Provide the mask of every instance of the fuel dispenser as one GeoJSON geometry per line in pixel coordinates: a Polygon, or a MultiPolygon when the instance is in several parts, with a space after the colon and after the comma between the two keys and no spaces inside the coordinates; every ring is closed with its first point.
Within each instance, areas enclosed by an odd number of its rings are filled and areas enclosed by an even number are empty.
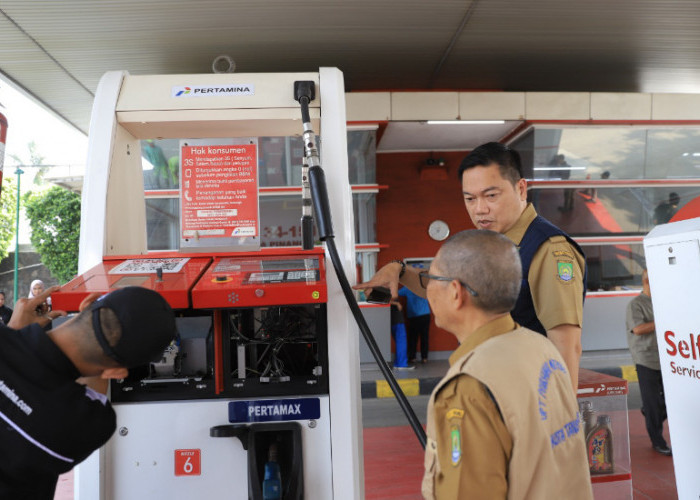
{"type": "Polygon", "coordinates": [[[158,361],[131,371],[126,379],[111,382],[110,398],[117,414],[117,431],[107,445],[78,467],[75,478],[76,498],[129,499],[133,498],[338,499],[363,497],[362,443],[357,328],[322,247],[315,247],[308,234],[310,209],[304,209],[302,226],[307,230],[303,248],[261,248],[258,206],[257,149],[259,136],[306,136],[312,126],[324,139],[319,158],[327,165],[324,195],[337,232],[333,261],[354,273],[354,231],[346,154],[344,90],[340,71],[323,67],[318,73],[134,76],[124,72],[108,72],[99,83],[93,110],[82,209],[79,275],[51,297],[55,308],[75,311],[85,295],[131,285],[143,286],[160,292],[175,310],[178,336],[158,361]],[[146,240],[146,215],[140,141],[155,138],[180,139],[180,248],[149,253],[146,240]],[[295,82],[311,82],[317,94],[307,102],[302,128],[295,82]]]}

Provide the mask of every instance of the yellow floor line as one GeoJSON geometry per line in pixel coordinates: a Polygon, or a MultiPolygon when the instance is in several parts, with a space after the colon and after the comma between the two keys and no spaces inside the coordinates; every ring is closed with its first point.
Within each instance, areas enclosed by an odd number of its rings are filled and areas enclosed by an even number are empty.
{"type": "MultiPolygon", "coordinates": [[[[419,383],[419,379],[416,378],[412,379],[398,379],[397,382],[406,396],[418,396],[420,392],[419,383]]],[[[376,383],[377,398],[390,398],[395,396],[389,385],[385,380],[377,380],[376,383]]]]}
{"type": "Polygon", "coordinates": [[[625,365],[621,366],[622,378],[630,382],[638,382],[638,376],[634,365],[625,365]]]}

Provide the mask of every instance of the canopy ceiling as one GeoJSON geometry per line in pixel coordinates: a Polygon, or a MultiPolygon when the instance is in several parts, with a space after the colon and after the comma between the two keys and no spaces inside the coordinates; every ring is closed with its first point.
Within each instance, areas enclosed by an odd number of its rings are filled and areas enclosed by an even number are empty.
{"type": "Polygon", "coordinates": [[[0,4],[0,72],[75,127],[87,134],[92,101],[99,79],[107,70],[128,70],[131,74],[210,73],[213,60],[222,53],[233,57],[238,72],[316,71],[319,66],[334,66],[343,70],[348,91],[401,89],[543,91],[700,92],[700,3],[696,0],[591,0],[580,2],[566,0],[190,0],[3,0],[0,4]]]}

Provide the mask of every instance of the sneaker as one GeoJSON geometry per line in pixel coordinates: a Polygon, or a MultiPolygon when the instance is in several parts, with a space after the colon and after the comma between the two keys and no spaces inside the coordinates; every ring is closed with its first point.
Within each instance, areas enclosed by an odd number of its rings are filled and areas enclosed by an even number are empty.
{"type": "Polygon", "coordinates": [[[409,366],[393,367],[397,370],[402,371],[413,370],[415,369],[415,365],[407,365],[409,366]]]}
{"type": "Polygon", "coordinates": [[[670,447],[669,448],[667,444],[663,446],[653,446],[653,449],[657,452],[663,455],[668,456],[672,456],[672,451],[670,447]]]}

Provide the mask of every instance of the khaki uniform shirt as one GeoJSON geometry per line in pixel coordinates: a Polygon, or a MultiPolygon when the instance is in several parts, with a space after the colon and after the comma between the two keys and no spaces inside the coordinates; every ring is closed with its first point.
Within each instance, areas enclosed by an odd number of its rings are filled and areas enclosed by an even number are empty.
{"type": "MultiPolygon", "coordinates": [[[[536,315],[546,330],[565,324],[575,325],[581,327],[583,314],[583,280],[585,265],[585,258],[562,236],[554,236],[543,243],[534,255],[528,274],[528,279],[536,315]],[[573,278],[568,280],[562,279],[559,274],[559,263],[571,263],[573,268],[573,278]]],[[[533,205],[529,203],[514,226],[504,234],[515,244],[519,245],[527,229],[537,215],[533,205]]]]}
{"type": "MultiPolygon", "coordinates": [[[[451,369],[434,391],[428,407],[428,440],[425,456],[425,473],[422,488],[423,498],[456,500],[472,498],[487,499],[555,498],[592,499],[584,442],[578,428],[577,405],[563,361],[551,342],[540,335],[519,327],[510,316],[503,316],[483,326],[468,337],[450,357],[451,369]],[[551,424],[535,423],[541,421],[543,407],[538,408],[538,389],[542,388],[542,375],[539,371],[542,360],[552,358],[560,368],[545,377],[545,405],[551,424]],[[558,429],[563,423],[568,423],[567,437],[555,446],[550,430],[542,430],[542,424],[558,429]],[[474,371],[487,380],[494,391],[493,396],[481,381],[465,372],[474,371]],[[488,355],[474,357],[488,343],[488,355]],[[512,379],[517,372],[522,375],[517,381],[512,379]],[[500,401],[500,410],[495,401],[500,401]]],[[[564,430],[552,435],[560,436],[564,430]]]]}
{"type": "MultiPolygon", "coordinates": [[[[444,386],[435,398],[433,413],[436,430],[435,442],[442,473],[435,478],[435,499],[454,499],[475,497],[475,493],[480,492],[476,499],[505,498],[507,490],[507,466],[511,457],[513,443],[509,432],[494,401],[482,383],[466,374],[453,379],[444,386]],[[461,434],[461,460],[457,467],[452,465],[452,442],[451,430],[454,425],[459,425],[461,434]],[[456,412],[452,409],[461,409],[464,413],[456,412]]],[[[473,332],[454,352],[449,359],[451,366],[485,341],[505,332],[514,330],[517,326],[510,316],[505,316],[473,332]]]]}

